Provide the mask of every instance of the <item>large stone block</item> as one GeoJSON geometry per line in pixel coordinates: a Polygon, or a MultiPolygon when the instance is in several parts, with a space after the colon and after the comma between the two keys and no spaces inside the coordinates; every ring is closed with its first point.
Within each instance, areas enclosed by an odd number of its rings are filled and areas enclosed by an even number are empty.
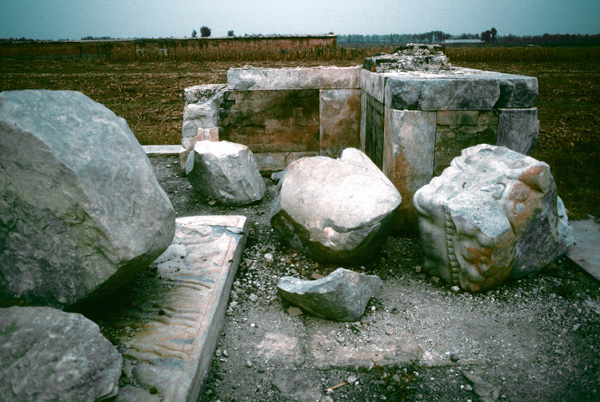
{"type": "MultiPolygon", "coordinates": [[[[406,111],[399,111],[385,107],[385,128],[383,152],[383,172],[392,182],[405,200],[411,200],[415,192],[430,181],[433,176],[434,158],[435,154],[436,112],[406,111]]],[[[417,214],[412,205],[405,203],[399,208],[394,225],[394,229],[399,231],[416,232],[417,228],[417,214]]]]}
{"type": "Polygon", "coordinates": [[[385,87],[386,75],[372,72],[365,69],[361,69],[360,74],[360,88],[367,94],[374,98],[378,101],[382,103],[385,101],[385,87]]]}
{"type": "Polygon", "coordinates": [[[355,89],[343,89],[339,90],[320,90],[320,149],[321,155],[333,157],[339,157],[344,148],[360,148],[360,118],[361,114],[360,103],[361,102],[360,91],[355,89]]]}
{"type": "Polygon", "coordinates": [[[358,264],[370,260],[379,249],[389,230],[397,208],[401,201],[400,195],[393,185],[370,160],[365,154],[356,149],[350,148],[344,151],[340,159],[333,159],[321,156],[297,160],[287,167],[281,180],[271,208],[271,224],[280,237],[291,246],[298,249],[315,260],[340,263],[358,264]]]}
{"type": "Polygon", "coordinates": [[[359,76],[361,69],[360,65],[355,67],[326,67],[304,68],[282,68],[278,69],[270,68],[257,68],[249,67],[228,69],[227,80],[230,89],[242,91],[253,90],[286,90],[309,89],[359,89],[359,76]]]}
{"type": "Polygon", "coordinates": [[[86,401],[109,400],[117,395],[122,366],[122,358],[115,347],[101,335],[97,325],[80,314],[68,313],[46,307],[16,307],[0,308],[0,393],[4,401],[31,401],[35,400],[86,401]]]}
{"type": "Polygon", "coordinates": [[[186,173],[189,180],[195,190],[207,197],[214,198],[217,202],[227,205],[245,205],[261,200],[264,196],[266,189],[265,184],[260,174],[256,158],[246,145],[222,141],[218,142],[206,141],[199,141],[195,145],[186,162],[186,173]]]}
{"type": "Polygon", "coordinates": [[[405,77],[400,78],[394,77],[389,77],[386,82],[385,91],[385,104],[393,109],[433,111],[442,110],[491,110],[500,97],[500,88],[497,81],[478,78],[474,77],[470,79],[459,79],[432,77],[421,78],[405,77]]]}
{"type": "Polygon", "coordinates": [[[539,132],[539,127],[538,112],[536,108],[528,109],[500,109],[498,128],[497,145],[506,147],[523,154],[529,154],[536,145],[539,132]]]}
{"type": "Polygon", "coordinates": [[[461,156],[453,160],[450,167],[415,194],[414,204],[419,214],[419,230],[423,247],[425,271],[442,278],[445,282],[473,292],[482,291],[496,286],[509,276],[518,277],[536,274],[558,256],[566,251],[565,244],[561,241],[558,231],[557,202],[556,187],[548,165],[504,147],[482,144],[462,151],[461,156]]]}
{"type": "Polygon", "coordinates": [[[385,74],[385,105],[395,109],[422,110],[488,110],[500,108],[531,108],[538,94],[537,78],[523,76],[460,68],[454,68],[450,70],[435,73],[419,72],[398,72],[385,74]]]}
{"type": "Polygon", "coordinates": [[[103,297],[145,269],[170,244],[175,228],[175,214],[170,201],[156,180],[149,161],[124,119],[80,93],[69,91],[17,91],[0,93],[0,270],[0,306],[22,303],[68,308],[103,297]]]}
{"type": "Polygon", "coordinates": [[[190,87],[184,89],[184,104],[182,134],[182,145],[186,148],[191,145],[190,139],[198,135],[198,129],[208,129],[218,127],[220,123],[219,116],[219,108],[223,94],[227,87],[225,84],[217,84],[213,85],[202,85],[190,87]]]}
{"type": "Polygon", "coordinates": [[[219,139],[246,145],[255,153],[290,152],[318,152],[320,148],[320,94],[318,89],[303,90],[259,91],[229,91],[225,93],[220,112],[221,120],[221,126],[219,132],[219,139]]]}

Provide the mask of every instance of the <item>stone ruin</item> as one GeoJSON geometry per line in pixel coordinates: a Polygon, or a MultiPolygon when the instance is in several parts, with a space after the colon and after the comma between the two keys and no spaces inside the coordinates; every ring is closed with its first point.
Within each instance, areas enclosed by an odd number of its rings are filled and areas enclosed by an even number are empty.
{"type": "MultiPolygon", "coordinates": [[[[535,145],[539,129],[537,110],[533,105],[538,93],[537,79],[532,77],[452,67],[437,45],[408,45],[392,55],[380,55],[367,58],[363,66],[352,67],[282,68],[233,68],[228,71],[227,84],[205,85],[187,88],[184,92],[184,115],[182,144],[186,149],[196,140],[224,140],[247,145],[256,156],[260,170],[264,173],[282,170],[293,161],[305,156],[322,156],[339,157],[343,149],[353,147],[364,152],[396,187],[404,200],[411,200],[415,192],[444,170],[462,149],[482,143],[503,146],[524,154],[529,153],[535,145]]],[[[400,207],[393,226],[395,231],[415,233],[417,229],[417,214],[411,203],[405,201],[400,207]]]]}
{"type": "MultiPolygon", "coordinates": [[[[533,103],[537,95],[536,78],[452,67],[438,47],[411,45],[392,55],[378,55],[367,59],[363,67],[274,69],[239,68],[228,71],[228,84],[195,86],[184,90],[184,120],[181,158],[193,186],[201,191],[214,184],[209,196],[225,204],[239,205],[261,200],[265,187],[259,174],[284,170],[272,208],[272,225],[288,243],[318,260],[349,263],[369,260],[390,230],[416,233],[419,226],[427,272],[471,292],[489,289],[510,276],[518,277],[535,274],[569,246],[566,215],[547,165],[525,156],[536,143],[539,125],[533,103]],[[344,183],[337,198],[321,190],[344,183]],[[293,204],[303,195],[305,211],[293,204]],[[225,187],[230,172],[237,186],[225,187]],[[312,212],[311,203],[318,205],[320,214],[312,212]]],[[[21,303],[70,310],[104,297],[129,281],[145,281],[162,303],[138,298],[137,292],[118,292],[114,298],[123,301],[125,309],[100,316],[115,327],[137,328],[115,335],[122,347],[118,352],[86,317],[43,307],[12,307],[0,309],[0,357],[11,364],[0,371],[0,389],[19,399],[49,394],[64,399],[113,399],[157,399],[154,390],[166,401],[197,398],[222,319],[222,312],[244,244],[248,224],[244,216],[175,218],[172,205],[156,181],[148,161],[125,122],[81,94],[65,91],[19,91],[0,93],[0,246],[0,306],[9,306],[21,303]],[[77,353],[77,375],[67,384],[60,367],[47,366],[48,382],[35,371],[22,371],[43,359],[57,360],[70,353],[77,353]],[[133,383],[118,391],[119,377],[123,374],[133,383]],[[68,346],[86,338],[74,352],[68,346]],[[137,276],[152,263],[152,273],[137,276]],[[87,387],[86,378],[94,378],[95,387],[87,387]],[[221,265],[212,260],[217,254],[223,258],[221,265]]],[[[359,319],[369,298],[382,281],[340,269],[322,280],[306,282],[284,276],[278,285],[280,296],[317,316],[345,322],[359,319]],[[344,301],[330,310],[330,300],[344,301]]]]}

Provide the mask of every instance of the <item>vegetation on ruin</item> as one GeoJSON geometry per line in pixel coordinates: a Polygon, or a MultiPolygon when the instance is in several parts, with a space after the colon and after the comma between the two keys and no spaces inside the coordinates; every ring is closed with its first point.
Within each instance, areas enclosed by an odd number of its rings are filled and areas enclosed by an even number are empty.
{"type": "MultiPolygon", "coordinates": [[[[231,67],[239,67],[249,64],[258,67],[286,67],[327,65],[348,66],[362,64],[364,58],[375,53],[393,51],[393,47],[385,47],[353,49],[345,48],[320,48],[284,51],[275,49],[226,51],[215,49],[200,58],[179,54],[177,58],[161,58],[154,56],[126,61],[106,59],[72,59],[0,60],[0,91],[27,89],[77,90],[105,105],[127,121],[141,144],[175,144],[180,142],[183,106],[181,93],[185,87],[202,84],[225,83],[227,70],[231,67]]],[[[447,48],[446,53],[453,65],[537,77],[539,84],[539,96],[535,104],[539,110],[540,134],[537,146],[532,156],[550,164],[560,192],[572,218],[585,218],[588,213],[600,217],[600,177],[597,173],[600,158],[600,46],[541,47],[537,46],[514,47],[486,46],[480,47],[447,48]]]]}

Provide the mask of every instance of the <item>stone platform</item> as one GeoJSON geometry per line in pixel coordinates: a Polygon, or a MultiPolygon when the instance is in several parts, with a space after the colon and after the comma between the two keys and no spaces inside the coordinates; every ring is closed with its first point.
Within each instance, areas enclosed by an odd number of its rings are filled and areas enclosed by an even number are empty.
{"type": "Polygon", "coordinates": [[[102,312],[91,316],[101,327],[103,332],[118,348],[124,358],[123,369],[127,386],[122,388],[118,400],[129,400],[141,397],[146,400],[158,397],[163,401],[175,401],[196,400],[208,371],[218,335],[221,328],[232,282],[239,263],[247,235],[247,222],[244,216],[195,216],[176,219],[176,235],[171,245],[146,271],[121,291],[106,305],[102,306],[102,312]]]}

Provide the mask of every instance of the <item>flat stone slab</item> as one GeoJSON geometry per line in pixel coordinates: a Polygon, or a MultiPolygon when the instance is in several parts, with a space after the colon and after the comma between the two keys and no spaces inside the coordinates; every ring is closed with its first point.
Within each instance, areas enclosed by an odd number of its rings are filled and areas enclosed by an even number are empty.
{"type": "Polygon", "coordinates": [[[178,155],[186,149],[180,145],[146,145],[142,147],[148,156],[171,155],[178,155]]]}
{"type": "Polygon", "coordinates": [[[569,258],[597,279],[600,280],[600,224],[594,219],[589,219],[578,221],[569,221],[574,231],[575,243],[568,250],[567,254],[569,258]]]}
{"type": "Polygon", "coordinates": [[[123,370],[131,385],[159,396],[162,401],[180,401],[197,399],[208,370],[222,324],[231,285],[237,269],[247,236],[247,219],[243,216],[191,216],[177,219],[175,237],[171,245],[143,274],[136,278],[98,311],[90,312],[89,316],[100,325],[102,331],[118,348],[124,357],[123,370]]]}

